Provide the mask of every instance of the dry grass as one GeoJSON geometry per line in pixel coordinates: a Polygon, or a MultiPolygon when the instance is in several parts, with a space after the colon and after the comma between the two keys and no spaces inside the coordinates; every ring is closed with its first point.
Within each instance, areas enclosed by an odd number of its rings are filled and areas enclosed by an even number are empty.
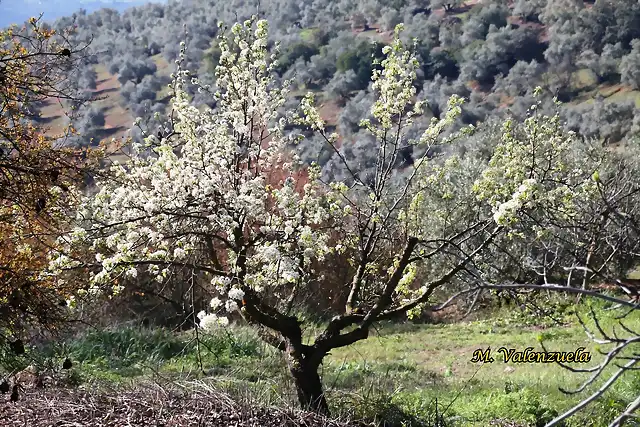
{"type": "Polygon", "coordinates": [[[93,426],[97,427],[148,426],[184,427],[189,426],[249,426],[261,427],[276,426],[281,427],[308,426],[345,427],[358,425],[330,420],[311,413],[291,410],[261,407],[235,401],[225,394],[199,383],[184,385],[162,385],[153,383],[130,387],[122,387],[98,390],[91,388],[73,390],[61,388],[27,390],[18,402],[12,403],[6,396],[0,406],[0,425],[8,427],[13,426],[45,427],[54,426],[62,427],[93,426]]]}

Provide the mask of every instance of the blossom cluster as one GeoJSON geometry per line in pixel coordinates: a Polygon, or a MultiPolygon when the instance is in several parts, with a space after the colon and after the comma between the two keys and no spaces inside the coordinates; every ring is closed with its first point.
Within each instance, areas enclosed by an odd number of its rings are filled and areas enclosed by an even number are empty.
{"type": "Polygon", "coordinates": [[[584,179],[584,171],[569,162],[569,154],[574,136],[571,132],[565,132],[561,126],[559,114],[550,117],[537,113],[537,104],[532,107],[531,114],[521,126],[508,119],[504,124],[502,137],[487,168],[483,172],[482,177],[475,182],[473,189],[478,200],[485,201],[494,207],[494,221],[499,225],[508,226],[517,222],[517,213],[524,205],[531,209],[549,207],[563,211],[567,215],[574,211],[579,199],[593,190],[595,181],[584,179]]]}
{"type": "Polygon", "coordinates": [[[535,179],[527,179],[518,187],[517,191],[513,194],[512,198],[505,202],[498,205],[493,217],[495,222],[499,225],[506,225],[516,220],[516,215],[520,209],[533,199],[537,184],[535,179]]]}
{"type": "Polygon", "coordinates": [[[197,314],[199,321],[199,327],[203,329],[204,331],[209,332],[213,331],[221,327],[225,327],[229,325],[229,321],[228,317],[218,316],[212,313],[207,314],[205,311],[202,311],[197,314]]]}
{"type": "MultiPolygon", "coordinates": [[[[322,187],[319,182],[320,173],[317,167],[311,167],[304,185],[298,185],[294,172],[301,162],[297,157],[283,155],[294,138],[283,132],[291,118],[278,116],[288,91],[289,84],[276,85],[272,76],[274,57],[267,52],[268,28],[266,21],[250,20],[233,26],[229,35],[221,31],[219,37],[221,56],[216,72],[216,110],[195,108],[185,88],[189,84],[201,85],[179,62],[172,84],[175,136],[160,139],[150,134],[134,152],[126,164],[113,163],[110,179],[97,179],[98,194],[85,197],[76,219],[81,226],[64,239],[72,245],[81,243],[91,247],[96,257],[85,262],[91,266],[90,281],[95,289],[110,289],[117,293],[125,281],[135,281],[145,269],[158,283],[168,282],[173,270],[189,268],[212,275],[208,279],[218,296],[210,301],[210,313],[204,311],[199,314],[201,326],[206,329],[225,325],[229,321],[219,311],[233,312],[238,310],[246,291],[276,295],[312,274],[312,260],[322,258],[330,251],[328,231],[320,225],[346,215],[340,191],[322,187]],[[284,183],[271,182],[273,172],[286,173],[284,183]],[[222,243],[213,256],[211,242],[222,243]],[[240,253],[247,255],[240,268],[240,253]]],[[[58,270],[76,263],[60,253],[51,263],[52,269],[58,270]]]]}

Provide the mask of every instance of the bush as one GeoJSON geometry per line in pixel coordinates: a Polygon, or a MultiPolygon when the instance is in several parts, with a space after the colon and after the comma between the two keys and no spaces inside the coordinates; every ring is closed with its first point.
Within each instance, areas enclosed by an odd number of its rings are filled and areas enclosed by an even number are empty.
{"type": "Polygon", "coordinates": [[[499,74],[506,75],[513,66],[520,60],[528,62],[533,59],[540,60],[545,46],[539,42],[537,32],[527,28],[514,30],[509,27],[498,29],[492,25],[485,41],[481,43],[474,43],[466,47],[463,51],[464,62],[461,73],[465,80],[476,80],[482,84],[493,84],[495,76],[499,74]]]}
{"type": "Polygon", "coordinates": [[[358,420],[370,425],[389,427],[444,427],[449,425],[446,420],[453,416],[450,410],[442,416],[444,408],[435,402],[426,402],[421,399],[413,399],[410,395],[381,392],[377,391],[372,395],[368,393],[364,396],[354,395],[347,395],[337,399],[337,411],[351,419],[358,420]]]}
{"type": "MultiPolygon", "coordinates": [[[[232,334],[225,329],[199,335],[199,345],[191,333],[177,333],[165,328],[148,328],[136,326],[121,326],[119,327],[88,331],[65,344],[68,354],[74,360],[101,370],[116,371],[120,374],[127,372],[131,375],[140,375],[145,364],[152,363],[160,363],[165,364],[171,361],[179,361],[182,366],[197,366],[200,358],[215,366],[229,365],[231,360],[249,357],[261,357],[263,344],[257,336],[240,328],[234,330],[232,334]]],[[[55,352],[48,348],[47,353],[51,357],[55,352]]]]}
{"type": "Polygon", "coordinates": [[[619,71],[621,75],[621,82],[635,89],[640,89],[640,39],[632,41],[632,51],[621,59],[619,67],[619,71]]]}
{"type": "Polygon", "coordinates": [[[185,343],[176,335],[165,329],[151,329],[135,327],[123,327],[125,328],[108,329],[88,332],[69,344],[68,349],[73,358],[79,361],[88,362],[105,361],[109,367],[129,367],[137,363],[150,360],[166,361],[180,354],[185,348],[185,343]]]}
{"type": "Polygon", "coordinates": [[[451,53],[449,51],[440,49],[435,50],[431,50],[428,48],[423,48],[420,53],[422,60],[422,68],[425,80],[433,80],[438,75],[453,80],[457,79],[460,73],[460,68],[458,63],[451,53]]]}
{"type": "Polygon", "coordinates": [[[374,70],[373,59],[382,59],[382,45],[377,43],[369,43],[363,42],[354,49],[345,52],[338,56],[336,64],[337,71],[341,72],[345,72],[349,70],[353,70],[357,77],[357,89],[365,89],[371,80],[372,71],[374,70]]]}
{"type": "Polygon", "coordinates": [[[301,57],[305,62],[310,60],[311,57],[319,53],[318,47],[305,42],[298,42],[288,46],[280,57],[278,66],[276,71],[281,75],[287,70],[301,57]]]}

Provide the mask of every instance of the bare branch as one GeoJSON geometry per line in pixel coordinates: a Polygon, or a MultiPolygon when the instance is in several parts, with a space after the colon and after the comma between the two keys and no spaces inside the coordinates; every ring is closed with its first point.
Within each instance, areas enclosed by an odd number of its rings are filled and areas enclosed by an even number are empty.
{"type": "Polygon", "coordinates": [[[623,373],[640,361],[637,358],[628,362],[611,376],[598,390],[586,399],[585,399],[565,413],[557,417],[548,423],[547,423],[545,427],[552,427],[561,424],[566,419],[583,409],[595,400],[602,396],[615,382],[623,373]]]}

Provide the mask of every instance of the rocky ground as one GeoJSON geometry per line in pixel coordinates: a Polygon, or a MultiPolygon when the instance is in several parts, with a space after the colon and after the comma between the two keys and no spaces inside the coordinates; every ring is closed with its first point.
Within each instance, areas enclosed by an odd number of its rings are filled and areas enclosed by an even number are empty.
{"type": "Polygon", "coordinates": [[[250,407],[236,403],[225,394],[203,389],[186,391],[176,389],[170,390],[160,386],[149,386],[125,390],[103,390],[52,388],[23,390],[17,402],[12,402],[8,393],[0,396],[0,426],[5,427],[23,426],[34,427],[123,427],[127,426],[182,427],[218,427],[292,427],[296,426],[315,427],[355,427],[356,425],[325,419],[316,415],[297,411],[268,408],[250,407]]]}

